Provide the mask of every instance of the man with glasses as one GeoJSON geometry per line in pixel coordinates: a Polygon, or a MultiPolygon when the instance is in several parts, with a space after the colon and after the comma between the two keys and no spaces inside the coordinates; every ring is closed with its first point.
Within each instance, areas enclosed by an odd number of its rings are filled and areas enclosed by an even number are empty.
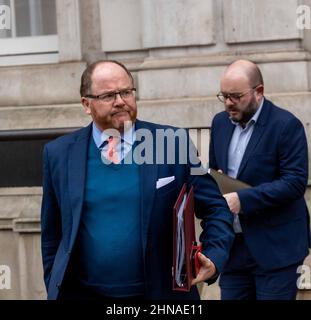
{"type": "Polygon", "coordinates": [[[192,163],[179,161],[178,151],[181,144],[185,150],[189,145],[189,139],[184,143],[175,141],[172,148],[164,152],[164,159],[172,158],[171,154],[175,155],[176,163],[157,162],[156,145],[156,132],[169,129],[172,133],[176,128],[154,124],[136,119],[137,110],[134,81],[131,74],[124,65],[116,61],[98,61],[88,66],[82,75],[80,91],[82,103],[86,112],[93,120],[90,125],[75,132],[57,139],[47,144],[44,150],[44,173],[41,221],[42,225],[42,252],[44,271],[44,277],[49,299],[81,299],[106,301],[122,298],[139,300],[146,299],[199,299],[198,291],[195,285],[202,281],[215,282],[228,257],[234,234],[232,226],[232,216],[213,179],[207,175],[191,175],[192,163]],[[199,256],[200,270],[193,282],[190,292],[182,292],[172,291],[172,278],[173,206],[184,183],[194,186],[194,197],[196,216],[202,220],[203,232],[201,236],[202,252],[199,256]],[[149,159],[146,154],[150,149],[156,151],[150,155],[152,162],[140,162],[140,158],[135,158],[136,150],[142,150],[141,157],[149,159]],[[140,149],[140,143],[146,147],[140,149]],[[142,131],[147,135],[141,136],[142,131]]]}
{"type": "Polygon", "coordinates": [[[261,72],[256,64],[246,60],[237,60],[227,67],[220,81],[220,93],[216,96],[224,104],[225,110],[215,116],[212,122],[209,161],[210,167],[247,183],[253,187],[226,194],[224,196],[234,217],[235,238],[229,259],[219,280],[222,299],[255,299],[262,300],[295,299],[297,291],[297,268],[308,254],[309,234],[309,217],[304,195],[308,178],[308,155],[306,138],[303,126],[299,120],[289,112],[276,106],[264,96],[264,84],[261,72]]]}

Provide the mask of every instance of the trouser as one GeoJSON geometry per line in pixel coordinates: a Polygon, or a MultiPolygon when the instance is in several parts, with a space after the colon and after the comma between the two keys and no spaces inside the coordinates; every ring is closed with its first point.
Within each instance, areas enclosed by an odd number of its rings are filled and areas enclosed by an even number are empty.
{"type": "Polygon", "coordinates": [[[223,272],[220,276],[219,284],[221,289],[221,300],[295,300],[298,288],[297,287],[297,280],[299,275],[297,272],[297,267],[303,263],[303,261],[283,268],[272,270],[266,270],[259,266],[252,257],[247,247],[242,233],[237,233],[234,242],[229,259],[223,272]]]}

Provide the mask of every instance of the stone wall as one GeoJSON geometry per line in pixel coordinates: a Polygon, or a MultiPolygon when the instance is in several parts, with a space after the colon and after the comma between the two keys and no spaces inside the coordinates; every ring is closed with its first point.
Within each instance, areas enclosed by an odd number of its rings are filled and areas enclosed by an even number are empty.
{"type": "Polygon", "coordinates": [[[0,292],[0,300],[5,299],[45,299],[46,295],[43,283],[43,276],[40,245],[40,221],[39,217],[42,192],[41,188],[0,188],[0,200],[1,206],[0,213],[0,265],[4,265],[9,267],[11,272],[9,280],[5,278],[5,273],[1,274],[2,285],[0,292]],[[10,288],[6,288],[6,281],[10,281],[10,288]]]}

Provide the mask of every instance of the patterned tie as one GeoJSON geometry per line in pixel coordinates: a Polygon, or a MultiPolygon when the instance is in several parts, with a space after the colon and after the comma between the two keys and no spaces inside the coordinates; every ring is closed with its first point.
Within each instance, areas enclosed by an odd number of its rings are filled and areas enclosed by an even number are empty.
{"type": "Polygon", "coordinates": [[[106,158],[111,162],[115,164],[116,164],[120,163],[119,154],[118,156],[117,146],[120,141],[121,140],[117,137],[110,136],[108,139],[108,150],[107,148],[106,158]]]}

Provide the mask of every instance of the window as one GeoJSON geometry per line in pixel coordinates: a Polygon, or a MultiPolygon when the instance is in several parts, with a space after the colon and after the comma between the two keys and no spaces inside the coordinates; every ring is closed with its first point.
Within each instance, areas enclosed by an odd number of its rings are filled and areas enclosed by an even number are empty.
{"type": "Polygon", "coordinates": [[[1,161],[0,172],[0,188],[17,187],[26,187],[41,186],[42,184],[42,157],[44,145],[48,142],[58,137],[81,128],[75,127],[71,128],[38,129],[8,130],[0,130],[0,157],[1,161]]]}
{"type": "Polygon", "coordinates": [[[0,4],[0,65],[8,65],[34,63],[58,62],[58,42],[56,22],[56,0],[2,0],[0,4]]]}

